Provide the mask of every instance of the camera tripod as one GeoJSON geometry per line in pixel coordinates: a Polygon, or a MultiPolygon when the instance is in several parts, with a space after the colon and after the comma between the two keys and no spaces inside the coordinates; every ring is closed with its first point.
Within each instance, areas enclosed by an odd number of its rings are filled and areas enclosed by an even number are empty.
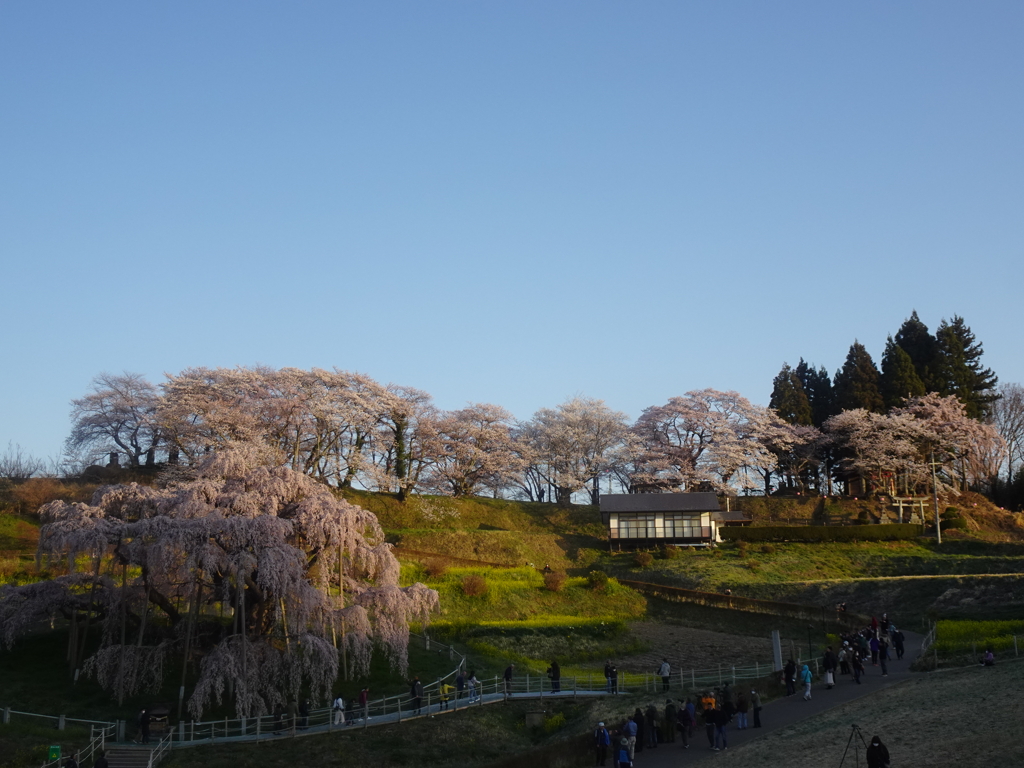
{"type": "Polygon", "coordinates": [[[854,723],[851,727],[851,732],[843,756],[838,768],[843,768],[845,760],[851,746],[852,745],[854,749],[855,761],[854,765],[859,768],[859,751],[860,747],[854,739],[859,739],[865,750],[865,755],[866,759],[868,746],[866,741],[859,726],[854,723]]]}

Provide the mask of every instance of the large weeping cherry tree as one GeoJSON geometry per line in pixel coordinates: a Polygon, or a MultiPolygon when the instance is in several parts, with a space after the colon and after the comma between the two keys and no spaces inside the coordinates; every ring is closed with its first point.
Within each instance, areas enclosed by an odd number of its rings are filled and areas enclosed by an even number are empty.
{"type": "Polygon", "coordinates": [[[69,659],[73,668],[83,656],[89,620],[102,624],[100,648],[81,667],[119,698],[161,686],[164,664],[177,653],[184,662],[198,660],[198,676],[187,704],[196,719],[213,703],[232,698],[239,716],[265,715],[305,691],[316,701],[327,700],[337,677],[366,675],[375,647],[384,652],[393,666],[405,673],[410,621],[426,622],[439,605],[437,593],[421,584],[399,587],[399,566],[374,515],[334,496],[323,484],[267,458],[264,449],[238,443],[203,459],[192,477],[157,489],[133,484],[99,488],[90,505],[54,502],[44,507],[39,551],[42,558],[88,556],[89,570],[44,583],[4,589],[0,596],[0,637],[8,644],[40,622],[59,613],[70,619],[69,659]]]}

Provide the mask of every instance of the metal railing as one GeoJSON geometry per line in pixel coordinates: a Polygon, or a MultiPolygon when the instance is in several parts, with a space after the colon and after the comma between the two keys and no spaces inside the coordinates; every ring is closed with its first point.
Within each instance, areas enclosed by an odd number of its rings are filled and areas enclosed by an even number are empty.
{"type": "MultiPolygon", "coordinates": [[[[80,765],[92,758],[97,751],[105,749],[106,742],[113,739],[115,731],[115,725],[111,723],[97,727],[95,724],[90,727],[90,740],[87,746],[77,751],[79,757],[78,761],[80,765]]],[[[52,766],[58,768],[67,760],[69,756],[63,756],[51,761],[42,763],[41,768],[48,768],[52,766]]]]}

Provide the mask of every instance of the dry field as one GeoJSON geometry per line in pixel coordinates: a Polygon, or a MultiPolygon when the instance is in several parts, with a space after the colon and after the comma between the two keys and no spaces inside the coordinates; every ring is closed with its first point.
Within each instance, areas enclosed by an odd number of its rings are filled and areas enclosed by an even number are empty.
{"type": "MultiPolygon", "coordinates": [[[[730,768],[764,768],[769,765],[790,768],[822,768],[839,766],[854,723],[862,727],[866,740],[877,734],[889,748],[893,768],[985,767],[1018,768],[1024,765],[1024,701],[1020,695],[1024,684],[1024,663],[1006,663],[990,669],[977,667],[919,676],[869,698],[857,700],[733,750],[716,755],[716,764],[730,768]]],[[[852,751],[844,765],[855,767],[852,751]]],[[[863,749],[860,755],[860,766],[864,765],[863,749]]]]}

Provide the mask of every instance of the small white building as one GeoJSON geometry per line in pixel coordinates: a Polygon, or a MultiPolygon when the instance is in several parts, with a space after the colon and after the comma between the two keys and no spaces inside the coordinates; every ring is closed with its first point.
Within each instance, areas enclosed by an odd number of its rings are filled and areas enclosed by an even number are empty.
{"type": "Polygon", "coordinates": [[[600,511],[608,532],[610,548],[635,547],[641,548],[667,544],[687,546],[709,546],[718,539],[717,531],[721,511],[716,493],[695,492],[691,493],[611,494],[600,497],[600,511]]]}

